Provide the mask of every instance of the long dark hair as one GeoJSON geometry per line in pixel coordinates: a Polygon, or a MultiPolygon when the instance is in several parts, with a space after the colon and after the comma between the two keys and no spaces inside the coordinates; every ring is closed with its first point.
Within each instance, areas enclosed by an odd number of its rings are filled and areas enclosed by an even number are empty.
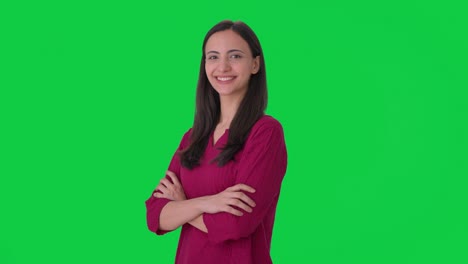
{"type": "Polygon", "coordinates": [[[202,49],[202,55],[196,97],[196,109],[193,127],[191,133],[189,146],[181,152],[181,162],[182,166],[191,169],[199,165],[199,161],[205,150],[211,134],[219,121],[220,115],[220,102],[219,95],[214,89],[208,80],[205,68],[205,46],[208,40],[214,33],[226,30],[232,30],[241,36],[248,44],[254,58],[259,56],[260,65],[259,70],[256,74],[251,75],[246,93],[230,125],[228,141],[220,153],[213,161],[218,163],[218,166],[223,166],[235,157],[234,156],[243,146],[252,127],[259,118],[263,116],[267,103],[267,90],[265,64],[262,49],[259,41],[257,37],[250,27],[244,23],[239,21],[235,22],[227,20],[220,22],[208,31],[204,39],[202,49]]]}

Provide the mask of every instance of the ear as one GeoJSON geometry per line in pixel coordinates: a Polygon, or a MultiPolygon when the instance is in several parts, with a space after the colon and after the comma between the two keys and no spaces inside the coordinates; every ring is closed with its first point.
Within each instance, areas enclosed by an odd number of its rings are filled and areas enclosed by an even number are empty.
{"type": "Polygon", "coordinates": [[[252,68],[252,69],[251,73],[254,74],[258,73],[258,72],[260,69],[260,57],[258,56],[256,56],[253,61],[252,68]]]}

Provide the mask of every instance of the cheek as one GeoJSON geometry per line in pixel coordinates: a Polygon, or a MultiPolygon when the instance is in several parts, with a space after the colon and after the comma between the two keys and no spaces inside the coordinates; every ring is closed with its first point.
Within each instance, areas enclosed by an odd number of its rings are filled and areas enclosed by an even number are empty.
{"type": "Polygon", "coordinates": [[[242,67],[239,67],[238,72],[244,76],[246,78],[250,78],[252,68],[248,65],[242,65],[242,67]]]}
{"type": "Polygon", "coordinates": [[[208,80],[211,85],[213,85],[214,79],[214,77],[212,75],[213,71],[213,67],[211,67],[206,65],[205,68],[205,73],[208,80]]]}
{"type": "Polygon", "coordinates": [[[243,73],[246,74],[250,73],[252,69],[252,65],[245,63],[247,64],[238,65],[238,71],[243,73]]]}
{"type": "Polygon", "coordinates": [[[210,77],[213,70],[213,65],[207,65],[206,63],[205,67],[205,71],[208,77],[210,77]]]}

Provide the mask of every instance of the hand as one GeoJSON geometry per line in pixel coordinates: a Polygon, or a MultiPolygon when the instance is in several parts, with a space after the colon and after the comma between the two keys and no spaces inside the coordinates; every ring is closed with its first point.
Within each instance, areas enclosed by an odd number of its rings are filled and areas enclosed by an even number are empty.
{"type": "Polygon", "coordinates": [[[255,207],[255,202],[242,191],[253,193],[256,191],[253,188],[247,185],[243,184],[237,184],[215,195],[207,196],[204,200],[203,212],[212,214],[220,212],[226,212],[234,215],[241,216],[244,214],[239,210],[234,207],[242,209],[248,212],[252,212],[252,207],[255,207]]]}
{"type": "Polygon", "coordinates": [[[169,199],[175,201],[179,201],[186,200],[186,198],[182,185],[179,180],[175,173],[172,173],[174,172],[167,170],[166,174],[171,180],[171,181],[166,177],[162,178],[153,195],[158,198],[164,198],[169,199]]]}

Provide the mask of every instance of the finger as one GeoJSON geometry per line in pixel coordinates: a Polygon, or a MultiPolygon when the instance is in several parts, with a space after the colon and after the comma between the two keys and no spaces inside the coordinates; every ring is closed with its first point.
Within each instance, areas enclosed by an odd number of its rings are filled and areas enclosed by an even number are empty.
{"type": "Polygon", "coordinates": [[[248,196],[242,192],[233,192],[232,195],[232,197],[236,198],[247,204],[252,207],[255,207],[256,205],[256,204],[253,199],[252,199],[248,196]]]}
{"type": "Polygon", "coordinates": [[[245,184],[237,184],[228,188],[231,191],[246,191],[252,193],[256,192],[255,191],[255,189],[245,184]]]}
{"type": "Polygon", "coordinates": [[[161,184],[160,183],[156,189],[157,190],[161,191],[160,192],[164,194],[164,193],[168,193],[169,192],[168,188],[161,184]]]}
{"type": "Polygon", "coordinates": [[[231,214],[238,216],[242,216],[243,214],[242,212],[238,210],[233,208],[234,207],[228,206],[227,206],[224,211],[231,214]]]}
{"type": "Polygon", "coordinates": [[[245,184],[238,184],[234,186],[233,186],[235,191],[245,191],[253,193],[255,192],[255,189],[245,184]]]}
{"type": "Polygon", "coordinates": [[[165,198],[171,200],[173,200],[171,197],[166,194],[160,193],[155,193],[154,196],[158,198],[165,198]]]}
{"type": "Polygon", "coordinates": [[[163,185],[168,188],[170,188],[174,185],[166,178],[163,178],[162,180],[161,178],[160,185],[163,185]]]}
{"type": "Polygon", "coordinates": [[[172,171],[167,171],[167,176],[169,176],[172,181],[173,184],[176,185],[181,185],[178,178],[175,173],[171,172],[172,171]]]}
{"type": "Polygon", "coordinates": [[[252,208],[246,204],[241,201],[236,199],[232,199],[231,201],[230,199],[229,205],[235,206],[244,210],[245,211],[249,212],[250,213],[252,212],[252,208]]]}

